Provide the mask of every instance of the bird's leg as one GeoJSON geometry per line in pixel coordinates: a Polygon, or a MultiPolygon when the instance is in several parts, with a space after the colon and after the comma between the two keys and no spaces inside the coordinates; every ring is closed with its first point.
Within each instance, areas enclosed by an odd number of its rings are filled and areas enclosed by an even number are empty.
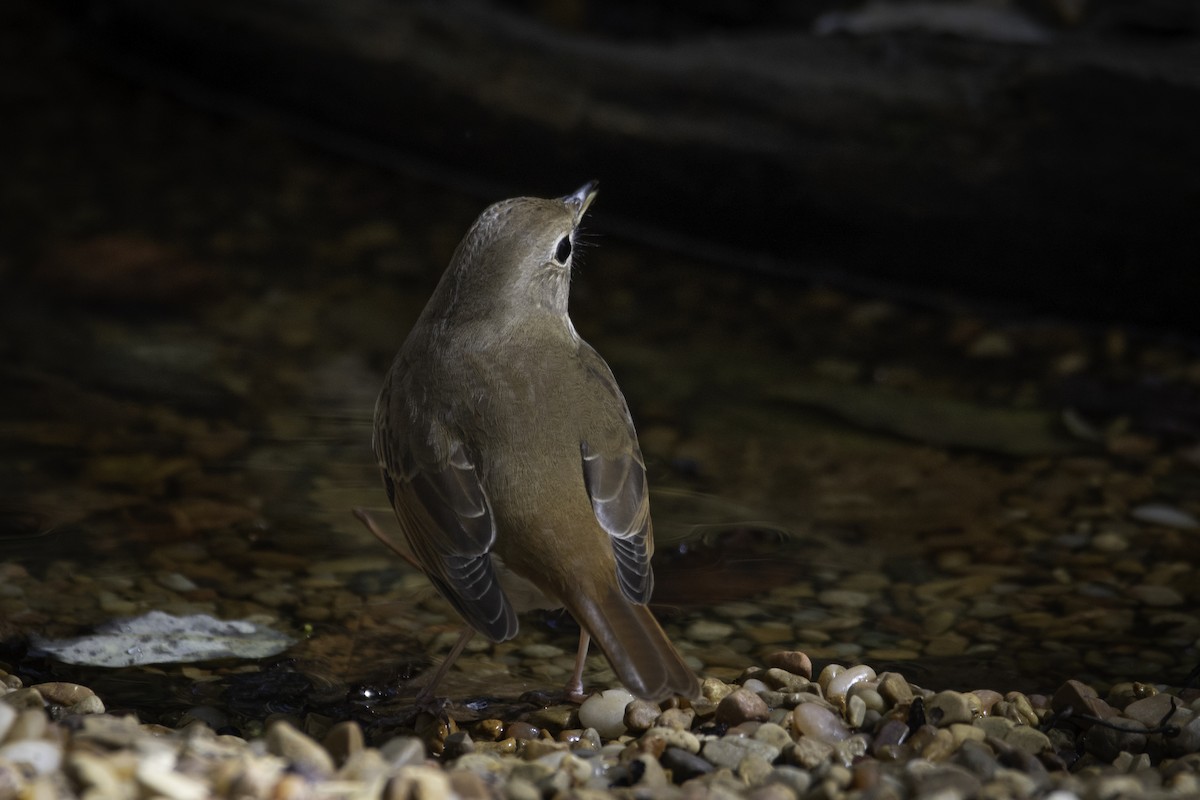
{"type": "Polygon", "coordinates": [[[395,539],[384,532],[381,526],[369,511],[361,507],[353,507],[352,513],[377,539],[398,555],[405,559],[409,564],[419,571],[423,571],[420,565],[406,548],[401,547],[395,539]]]}
{"type": "Polygon", "coordinates": [[[585,698],[582,676],[590,642],[590,634],[581,626],[577,654],[574,671],[566,686],[566,694],[568,700],[579,703],[585,698]]]}
{"type": "Polygon", "coordinates": [[[464,628],[459,638],[437,669],[432,677],[418,693],[415,701],[420,707],[429,704],[433,699],[436,688],[440,682],[460,655],[467,644],[475,634],[475,630],[469,626],[464,628]]]}

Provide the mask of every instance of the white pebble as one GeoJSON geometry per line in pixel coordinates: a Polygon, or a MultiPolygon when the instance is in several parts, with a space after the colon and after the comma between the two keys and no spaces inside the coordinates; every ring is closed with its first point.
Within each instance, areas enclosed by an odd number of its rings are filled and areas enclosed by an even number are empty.
{"type": "Polygon", "coordinates": [[[17,715],[17,711],[10,705],[6,703],[0,702],[0,742],[3,742],[6,737],[9,730],[16,719],[17,715]]]}
{"type": "Polygon", "coordinates": [[[865,680],[872,680],[876,678],[876,672],[869,665],[859,665],[849,668],[833,676],[829,681],[826,690],[826,698],[834,702],[844,703],[848,692],[851,686],[865,680]]]}
{"type": "Polygon", "coordinates": [[[174,800],[202,800],[209,796],[209,791],[203,783],[186,775],[174,771],[176,757],[170,752],[143,754],[143,759],[138,765],[136,774],[139,781],[149,794],[162,796],[174,800]]]}
{"type": "Polygon", "coordinates": [[[626,728],[623,721],[626,706],[635,699],[626,689],[610,689],[590,696],[584,701],[579,710],[580,724],[586,728],[594,728],[604,739],[613,739],[626,732],[626,728]]]}
{"type": "Polygon", "coordinates": [[[50,742],[42,740],[21,740],[0,747],[0,761],[6,761],[16,764],[25,764],[29,766],[39,775],[51,775],[59,769],[62,759],[62,753],[58,746],[50,742]]]}
{"type": "Polygon", "coordinates": [[[829,743],[839,742],[849,737],[850,733],[840,719],[833,712],[814,702],[807,702],[797,706],[792,713],[793,725],[799,733],[829,743]]]}

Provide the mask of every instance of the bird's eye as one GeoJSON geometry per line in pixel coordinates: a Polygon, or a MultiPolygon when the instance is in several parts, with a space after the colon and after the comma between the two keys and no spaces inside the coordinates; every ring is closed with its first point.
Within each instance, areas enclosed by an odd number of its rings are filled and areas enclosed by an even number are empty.
{"type": "Polygon", "coordinates": [[[565,264],[570,257],[572,250],[572,244],[569,236],[564,236],[558,243],[556,247],[555,256],[556,261],[561,264],[565,264]]]}

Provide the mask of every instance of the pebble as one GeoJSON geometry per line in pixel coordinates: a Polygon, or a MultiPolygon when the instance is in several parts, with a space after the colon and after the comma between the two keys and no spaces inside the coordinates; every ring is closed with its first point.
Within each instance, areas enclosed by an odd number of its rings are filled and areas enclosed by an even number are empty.
{"type": "Polygon", "coordinates": [[[874,669],[864,664],[851,667],[831,676],[825,686],[825,694],[827,699],[836,703],[842,704],[846,703],[846,697],[851,687],[860,682],[875,679],[876,675],[874,669]]]}
{"type": "Polygon", "coordinates": [[[589,696],[579,708],[579,719],[581,725],[595,729],[601,737],[608,739],[615,738],[626,731],[624,721],[625,709],[634,699],[633,695],[624,689],[609,689],[589,696]]]}
{"type": "Polygon", "coordinates": [[[322,739],[322,745],[339,767],[352,757],[364,749],[364,738],[362,730],[358,723],[354,721],[343,721],[332,726],[322,739]]]}
{"type": "Polygon", "coordinates": [[[701,755],[715,766],[736,769],[746,756],[753,754],[771,763],[780,756],[780,749],[766,742],[750,738],[735,736],[726,736],[721,738],[710,740],[703,745],[701,755]]]}
{"type": "Polygon", "coordinates": [[[792,723],[796,731],[802,735],[812,737],[824,742],[833,743],[846,739],[850,734],[840,718],[828,709],[814,702],[798,704],[792,713],[792,723]]]}
{"type": "Polygon", "coordinates": [[[268,752],[283,758],[303,773],[314,777],[327,778],[335,771],[333,759],[317,742],[299,731],[287,721],[278,721],[271,724],[266,731],[265,740],[268,752]]]}
{"type": "Polygon", "coordinates": [[[1200,520],[1188,512],[1170,505],[1155,503],[1150,503],[1137,506],[1130,510],[1130,516],[1135,520],[1149,524],[1182,530],[1195,530],[1200,528],[1200,520]]]}
{"type": "Polygon", "coordinates": [[[16,764],[25,764],[37,775],[49,775],[57,771],[62,761],[62,751],[58,745],[48,741],[37,739],[27,739],[11,742],[0,747],[0,761],[6,761],[16,764]]]}
{"type": "Polygon", "coordinates": [[[9,731],[16,720],[18,715],[17,710],[9,704],[0,702],[0,743],[4,742],[7,736],[9,731]]]}
{"type": "Polygon", "coordinates": [[[945,727],[958,723],[970,723],[975,717],[968,695],[958,692],[948,690],[936,693],[924,702],[927,716],[936,726],[945,727]]]}
{"type": "Polygon", "coordinates": [[[425,758],[426,752],[425,745],[420,738],[413,736],[398,736],[387,741],[380,749],[381,756],[393,769],[421,762],[425,758]]]}
{"type": "Polygon", "coordinates": [[[779,651],[767,655],[763,661],[768,667],[780,669],[788,673],[808,679],[812,678],[812,664],[810,658],[802,651],[779,651]]]}
{"type": "Polygon", "coordinates": [[[700,619],[688,626],[685,632],[685,639],[700,642],[714,642],[728,639],[732,636],[735,630],[733,626],[728,624],[706,619],[700,619]]]}
{"type": "Polygon", "coordinates": [[[747,721],[763,721],[769,718],[770,711],[766,703],[756,694],[744,688],[739,688],[722,699],[716,709],[716,720],[731,726],[738,725],[747,721]]]}
{"type": "Polygon", "coordinates": [[[661,760],[663,767],[670,770],[676,783],[682,782],[712,772],[714,768],[713,764],[704,758],[692,752],[674,747],[668,747],[663,753],[661,760]]]}
{"type": "Polygon", "coordinates": [[[1178,591],[1169,586],[1153,585],[1143,585],[1129,587],[1129,594],[1145,605],[1157,607],[1170,607],[1182,605],[1185,601],[1183,595],[1178,591]]]}
{"type": "Polygon", "coordinates": [[[624,712],[623,722],[627,730],[635,732],[643,732],[654,726],[662,712],[656,704],[644,700],[636,699],[629,703],[624,712]]]}

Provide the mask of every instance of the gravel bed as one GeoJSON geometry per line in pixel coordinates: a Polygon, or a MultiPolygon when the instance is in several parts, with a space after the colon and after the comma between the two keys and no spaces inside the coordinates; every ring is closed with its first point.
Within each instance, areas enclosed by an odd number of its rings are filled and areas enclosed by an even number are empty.
{"type": "Polygon", "coordinates": [[[177,730],[106,712],[102,699],[86,686],[62,682],[23,686],[19,678],[0,671],[0,798],[279,798],[507,798],[511,800],[563,797],[939,798],[1054,798],[1196,797],[1200,792],[1200,692],[1133,683],[1116,684],[1102,697],[1089,685],[1068,680],[1051,696],[981,689],[973,692],[933,691],[912,684],[895,672],[876,673],[869,665],[828,665],[813,679],[806,654],[781,650],[731,683],[705,678],[702,700],[652,705],[616,688],[594,693],[581,706],[549,704],[509,719],[487,718],[456,724],[454,710],[416,713],[411,731],[372,742],[358,723],[319,717],[269,719],[261,735],[250,739],[218,733],[196,717],[177,730]]]}

